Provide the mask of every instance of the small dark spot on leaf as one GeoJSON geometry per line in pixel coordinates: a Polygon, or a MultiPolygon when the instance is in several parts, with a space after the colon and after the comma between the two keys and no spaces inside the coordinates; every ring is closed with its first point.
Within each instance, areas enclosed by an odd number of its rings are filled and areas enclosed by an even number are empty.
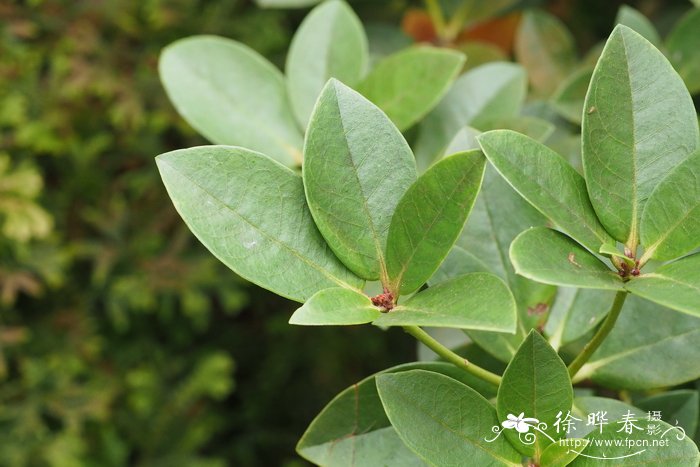
{"type": "Polygon", "coordinates": [[[575,256],[573,252],[572,252],[568,254],[568,261],[572,264],[580,268],[582,266],[575,261],[575,256]]]}

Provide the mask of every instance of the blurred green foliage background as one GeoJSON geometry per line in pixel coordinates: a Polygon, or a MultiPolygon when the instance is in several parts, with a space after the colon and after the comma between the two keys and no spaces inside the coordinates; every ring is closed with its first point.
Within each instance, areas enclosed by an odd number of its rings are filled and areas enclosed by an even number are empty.
{"type": "Polygon", "coordinates": [[[176,0],[122,1],[50,0],[0,3],[0,233],[0,466],[234,465],[277,465],[295,457],[293,445],[317,410],[341,388],[371,372],[410,357],[410,341],[387,339],[377,329],[308,331],[286,325],[293,305],[245,283],[216,261],[191,235],[174,211],[156,172],[153,156],[175,148],[206,144],[175,113],[158,81],[157,62],[161,48],[176,39],[198,33],[218,34],[241,40],[269,57],[283,57],[292,33],[303,14],[259,9],[245,2],[176,0]]]}
{"type": "MultiPolygon", "coordinates": [[[[176,214],[156,173],[153,156],[174,149],[207,143],[176,115],[158,80],[157,63],[160,50],[173,40],[195,34],[217,34],[242,41],[280,65],[292,35],[307,10],[261,10],[247,0],[11,0],[0,2],[0,466],[149,466],[304,465],[294,453],[294,445],[310,420],[339,390],[378,370],[414,359],[414,343],[399,331],[385,332],[370,327],[309,329],[286,324],[295,305],[246,283],[217,262],[192,236],[176,214]]],[[[548,1],[547,5],[570,26],[583,50],[607,34],[621,1],[548,1]]],[[[351,2],[362,19],[387,22],[397,29],[409,7],[420,2],[367,0],[351,2]]],[[[637,1],[639,9],[672,11],[678,2],[637,1]]]]}

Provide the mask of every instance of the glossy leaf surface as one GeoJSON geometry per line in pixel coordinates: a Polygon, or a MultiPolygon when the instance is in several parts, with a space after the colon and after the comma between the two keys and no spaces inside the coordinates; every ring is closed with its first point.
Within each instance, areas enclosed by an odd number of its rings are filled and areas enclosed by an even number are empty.
{"type": "Polygon", "coordinates": [[[617,290],[623,290],[624,283],[618,274],[569,237],[559,232],[543,227],[526,230],[514,240],[510,249],[510,258],[517,273],[534,280],[554,285],[571,286],[585,288],[617,290]]]}
{"type": "Polygon", "coordinates": [[[586,100],[582,131],[583,165],[590,199],[601,222],[615,239],[634,248],[639,241],[639,225],[645,203],[658,184],[669,174],[671,170],[690,156],[698,145],[698,127],[695,109],[684,83],[661,52],[637,33],[625,26],[618,25],[608,40],[594,72],[586,100]]]}
{"type": "MultiPolygon", "coordinates": [[[[538,332],[533,330],[521,345],[503,375],[497,398],[497,409],[500,420],[507,420],[509,415],[516,415],[524,413],[526,418],[534,418],[548,425],[543,431],[555,440],[563,437],[563,433],[557,431],[553,423],[558,412],[570,410],[573,399],[573,391],[566,366],[556,352],[538,332]]],[[[522,443],[519,431],[510,429],[503,432],[512,445],[525,455],[539,457],[543,450],[552,442],[546,437],[536,432],[535,444],[522,443]]]]}
{"type": "Polygon", "coordinates": [[[379,317],[380,312],[372,303],[369,297],[360,292],[344,288],[330,288],[321,291],[312,296],[302,307],[296,310],[288,322],[297,325],[351,325],[369,323],[379,317]]]}
{"type": "Polygon", "coordinates": [[[582,176],[558,154],[541,143],[518,133],[508,130],[496,130],[482,134],[477,138],[487,158],[501,174],[521,195],[565,232],[592,251],[597,252],[602,243],[612,243],[612,240],[598,220],[586,193],[586,185],[582,176]]]}
{"type": "Polygon", "coordinates": [[[457,153],[442,160],[427,171],[409,188],[400,201],[391,222],[388,235],[386,256],[388,276],[395,290],[402,294],[412,293],[427,281],[439,266],[460,234],[470,212],[482,182],[485,165],[485,158],[479,149],[467,152],[457,153]]]}
{"type": "Polygon", "coordinates": [[[384,268],[384,251],[391,218],[401,197],[416,178],[415,163],[411,151],[403,137],[383,112],[358,93],[336,80],[331,80],[324,89],[315,108],[306,136],[303,171],[304,183],[309,206],[319,229],[337,256],[355,273],[368,280],[379,279],[384,268]]]}
{"type": "Polygon", "coordinates": [[[431,287],[411,297],[387,313],[383,313],[373,324],[384,326],[401,326],[410,325],[460,328],[465,329],[477,329],[513,333],[516,326],[516,308],[512,294],[503,281],[490,273],[473,273],[454,278],[431,287]]]}

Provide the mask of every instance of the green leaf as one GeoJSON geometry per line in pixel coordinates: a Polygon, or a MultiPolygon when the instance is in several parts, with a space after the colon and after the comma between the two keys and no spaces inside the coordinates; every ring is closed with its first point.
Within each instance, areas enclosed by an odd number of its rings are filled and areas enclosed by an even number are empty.
{"type": "Polygon", "coordinates": [[[445,150],[444,154],[449,154],[476,149],[481,149],[476,138],[482,132],[469,126],[465,126],[457,132],[445,150]]]}
{"type": "Polygon", "coordinates": [[[546,325],[544,329],[546,334],[550,337],[550,344],[557,349],[582,337],[595,328],[598,323],[605,317],[613,301],[615,293],[614,291],[591,289],[583,289],[567,287],[560,287],[546,325]]]}
{"type": "Polygon", "coordinates": [[[423,171],[445,152],[446,148],[455,136],[464,126],[469,125],[478,128],[482,125],[500,118],[514,117],[519,113],[526,94],[527,78],[522,67],[511,63],[496,62],[484,65],[473,69],[458,78],[449,91],[435,109],[419,124],[415,148],[416,159],[419,169],[423,171]]]}
{"type": "Polygon", "coordinates": [[[359,292],[344,288],[331,288],[320,291],[311,297],[301,308],[297,309],[289,320],[289,324],[302,325],[351,325],[368,323],[380,317],[380,311],[372,303],[369,297],[359,292]]]}
{"type": "Polygon", "coordinates": [[[661,39],[656,29],[649,19],[637,10],[627,5],[621,5],[614,23],[624,25],[635,31],[655,46],[657,47],[661,44],[661,39]]]}
{"type": "Polygon", "coordinates": [[[377,388],[389,420],[407,446],[431,465],[463,465],[468,458],[470,465],[520,466],[521,457],[508,443],[504,437],[499,437],[492,442],[487,442],[493,426],[500,426],[495,410],[488,401],[472,389],[446,376],[419,370],[414,370],[400,373],[377,376],[377,388]]]}
{"type": "Polygon", "coordinates": [[[644,258],[654,258],[660,260],[669,260],[683,255],[700,246],[700,177],[700,151],[696,153],[678,166],[660,183],[651,195],[644,209],[641,220],[641,241],[645,248],[644,258]]]}
{"type": "Polygon", "coordinates": [[[465,71],[470,70],[482,65],[493,62],[503,62],[508,60],[508,57],[504,51],[504,50],[492,43],[476,41],[458,44],[458,49],[468,57],[464,67],[465,71]]]}
{"type": "Polygon", "coordinates": [[[624,251],[620,251],[617,246],[617,244],[602,244],[599,250],[599,254],[605,255],[609,257],[614,257],[620,260],[625,262],[631,268],[636,266],[636,261],[633,259],[625,255],[624,251]]]}
{"type": "Polygon", "coordinates": [[[537,141],[542,142],[549,138],[555,130],[554,124],[540,118],[529,116],[517,116],[513,117],[498,118],[483,125],[484,131],[495,129],[505,129],[512,130],[525,135],[537,141]]]}
{"type": "Polygon", "coordinates": [[[543,11],[534,10],[524,13],[515,37],[515,54],[517,59],[526,69],[532,86],[536,93],[545,96],[551,95],[562,81],[569,75],[576,63],[576,56],[573,38],[561,21],[552,15],[543,11]]]}
{"type": "Polygon", "coordinates": [[[459,246],[470,253],[486,266],[483,270],[495,273],[507,282],[514,295],[518,309],[519,323],[516,335],[510,336],[479,332],[470,332],[470,336],[477,342],[502,359],[509,361],[531,328],[543,324],[555,291],[553,286],[538,283],[517,275],[508,257],[510,244],[522,231],[534,225],[545,225],[546,219],[519,196],[497,173],[492,167],[487,167],[484,183],[471,217],[458,242],[459,246]]]}
{"type": "Polygon", "coordinates": [[[602,345],[576,375],[575,381],[590,379],[607,387],[630,389],[646,389],[675,386],[700,377],[700,348],[697,344],[700,340],[700,319],[692,316],[666,309],[656,304],[634,296],[629,296],[614,328],[602,345]]]}
{"type": "Polygon", "coordinates": [[[302,8],[314,5],[320,2],[322,0],[255,0],[256,4],[260,7],[265,8],[302,8]]]}
{"type": "Polygon", "coordinates": [[[363,24],[368,38],[371,67],[387,56],[398,52],[403,49],[409,47],[413,44],[413,40],[403,32],[400,26],[382,22],[370,22],[363,24]]]}
{"type": "Polygon", "coordinates": [[[487,266],[486,270],[495,273],[508,282],[511,286],[514,285],[515,272],[508,258],[509,247],[513,240],[523,231],[533,226],[542,226],[546,224],[547,220],[515,192],[490,165],[485,172],[484,181],[467,224],[458,240],[457,245],[473,255],[487,266]]]}
{"type": "MultiPolygon", "coordinates": [[[[587,419],[588,414],[600,411],[607,412],[607,425],[612,425],[617,429],[621,429],[621,424],[617,423],[630,411],[637,420],[636,425],[657,422],[649,420],[649,411],[659,410],[659,408],[650,407],[649,409],[637,407],[627,404],[618,400],[600,397],[586,396],[579,396],[574,399],[574,413],[583,419],[576,425],[576,436],[585,436],[594,433],[598,439],[605,439],[600,433],[601,429],[600,425],[589,425],[587,419]]],[[[663,410],[661,414],[663,420],[662,424],[667,430],[669,423],[664,418],[663,410]]],[[[680,391],[673,391],[667,394],[671,395],[677,392],[682,393],[695,392],[693,391],[682,390],[680,391]]],[[[676,420],[674,419],[670,424],[676,426],[676,420]]],[[[662,399],[665,394],[661,394],[662,399]]]]}
{"type": "Polygon", "coordinates": [[[477,329],[511,333],[515,331],[516,321],[516,311],[514,299],[510,291],[502,280],[490,273],[471,273],[443,282],[416,294],[387,313],[383,313],[373,324],[381,326],[404,326],[408,325],[446,327],[469,329],[477,329]]]}
{"type": "MultiPolygon", "coordinates": [[[[355,465],[417,466],[425,466],[423,462],[404,445],[395,432],[386,416],[376,388],[376,375],[372,375],[338,394],[316,417],[311,423],[297,445],[297,452],[306,459],[314,463],[328,467],[347,466],[350,460],[354,460],[355,465]]],[[[477,388],[483,388],[492,391],[492,387],[451,364],[440,362],[410,363],[391,368],[378,374],[396,373],[419,369],[441,374],[477,388]]]]}
{"type": "Polygon", "coordinates": [[[485,159],[479,149],[455,154],[444,159],[432,167],[409,188],[399,202],[389,228],[386,257],[388,275],[394,290],[403,295],[412,293],[427,281],[439,266],[457,239],[462,230],[473,205],[482,181],[485,165],[485,159]]]}
{"type": "Polygon", "coordinates": [[[445,259],[438,269],[429,280],[428,284],[432,286],[456,277],[473,272],[487,272],[492,270],[472,254],[456,244],[450,251],[445,259]]]}
{"type": "Polygon", "coordinates": [[[615,425],[629,410],[639,420],[647,415],[638,408],[615,399],[591,396],[577,396],[574,400],[572,414],[582,420],[574,420],[575,432],[572,427],[572,431],[577,437],[586,436],[594,432],[600,434],[601,426],[588,423],[588,415],[597,412],[605,412],[607,423],[615,425]]]}
{"type": "Polygon", "coordinates": [[[517,273],[533,280],[553,285],[572,286],[583,288],[618,290],[623,290],[624,283],[618,274],[569,237],[557,231],[543,227],[528,229],[518,236],[511,245],[510,252],[510,259],[517,273]]]}
{"type": "Polygon", "coordinates": [[[480,271],[492,272],[506,281],[514,294],[518,310],[519,324],[515,335],[482,331],[469,331],[469,336],[482,347],[500,359],[507,362],[512,358],[520,344],[525,338],[530,328],[538,326],[544,322],[549,303],[554,294],[554,287],[533,282],[521,276],[517,276],[508,258],[508,250],[512,240],[524,230],[534,225],[545,225],[546,219],[517,194],[490,165],[486,170],[483,185],[466,226],[451,254],[439,268],[442,280],[469,272],[480,271]]]}
{"type": "Polygon", "coordinates": [[[682,426],[688,436],[694,437],[697,431],[698,419],[700,415],[700,398],[696,390],[681,389],[652,396],[639,401],[635,405],[641,409],[650,412],[660,412],[661,419],[672,425],[677,425],[682,426]]]}
{"type": "Polygon", "coordinates": [[[301,177],[290,170],[262,155],[242,148],[206,146],[161,154],[156,160],[163,181],[176,208],[194,234],[217,258],[242,277],[258,285],[290,299],[303,302],[320,290],[331,287],[360,288],[363,282],[345,268],[331,252],[316,228],[306,205],[301,177]]]}
{"type": "Polygon", "coordinates": [[[624,26],[618,24],[608,40],[594,72],[586,100],[582,131],[583,166],[591,202],[601,222],[615,239],[635,249],[639,239],[639,223],[646,200],[662,179],[676,166],[686,159],[698,146],[698,125],[694,105],[683,83],[663,54],[639,34],[624,26]]]}
{"type": "Polygon", "coordinates": [[[516,302],[518,318],[518,323],[515,334],[509,334],[470,330],[465,331],[474,342],[494,356],[504,362],[509,362],[527,335],[530,330],[541,327],[546,322],[548,313],[556,291],[556,287],[531,281],[523,277],[517,276],[512,289],[516,302]]]}
{"type": "Polygon", "coordinates": [[[343,0],[331,0],[324,2],[312,10],[302,23],[292,39],[286,62],[287,85],[292,105],[296,116],[302,127],[306,128],[316,100],[328,79],[334,77],[352,87],[359,82],[367,68],[369,60],[368,42],[361,23],[353,11],[343,0]]]}
{"type": "Polygon", "coordinates": [[[627,290],[635,294],[678,311],[691,314],[700,317],[700,252],[663,266],[651,273],[645,273],[629,281],[626,285],[627,290]]]}
{"type": "Polygon", "coordinates": [[[575,124],[581,125],[585,102],[586,95],[593,72],[592,68],[585,67],[573,73],[563,81],[554,94],[551,101],[554,108],[562,117],[575,124]]]}
{"type": "MultiPolygon", "coordinates": [[[[580,452],[573,449],[566,444],[552,443],[542,452],[539,465],[543,467],[564,467],[568,465],[579,456],[580,452]]],[[[580,439],[583,448],[588,445],[589,440],[585,439],[580,439]]]]}
{"type": "MultiPolygon", "coordinates": [[[[557,427],[553,424],[558,412],[570,410],[573,400],[573,391],[567,368],[556,352],[538,332],[533,330],[524,341],[503,374],[497,397],[497,408],[499,419],[504,421],[514,415],[524,413],[526,418],[534,418],[547,424],[542,430],[554,440],[564,437],[565,433],[558,433],[557,427]]],[[[523,443],[519,437],[520,433],[512,429],[505,429],[504,434],[513,446],[525,455],[538,458],[542,452],[551,442],[547,437],[536,433],[534,445],[523,443]]]]}
{"type": "Polygon", "coordinates": [[[464,55],[455,51],[424,46],[416,46],[390,56],[378,63],[370,73],[358,86],[358,91],[383,110],[401,131],[407,129],[422,118],[437,104],[447,91],[463,65],[465,60],[464,55]]]}
{"type": "Polygon", "coordinates": [[[301,164],[302,137],[292,114],[282,74],[261,55],[244,45],[228,39],[214,36],[195,36],[177,41],[165,48],[159,62],[160,77],[170,99],[182,117],[195,129],[213,143],[244,147],[264,153],[288,166],[301,164]]]}
{"type": "Polygon", "coordinates": [[[614,243],[597,218],[588,198],[584,179],[556,152],[528,137],[509,130],[496,130],[482,134],[477,138],[487,158],[501,174],[523,197],[564,231],[591,251],[597,252],[602,243],[614,243]]]}
{"type": "MultiPolygon", "coordinates": [[[[579,397],[574,402],[578,413],[584,418],[577,430],[587,429],[583,425],[589,413],[606,412],[607,423],[589,432],[586,438],[590,441],[587,447],[570,465],[574,467],[599,466],[604,462],[612,465],[653,466],[671,465],[679,467],[696,467],[700,458],[697,447],[690,438],[662,421],[649,421],[645,412],[616,400],[593,397],[579,397]],[[630,426],[631,433],[626,432],[624,418],[628,413],[633,426],[630,426]],[[659,434],[649,434],[651,426],[660,428],[659,434]],[[668,443],[664,445],[654,445],[660,441],[668,443]]],[[[577,436],[581,431],[576,431],[577,436]]]]}
{"type": "Polygon", "coordinates": [[[415,164],[411,150],[401,134],[383,112],[359,94],[332,78],[322,92],[311,119],[305,142],[303,174],[308,203],[317,226],[337,256],[352,270],[361,277],[370,280],[378,279],[384,268],[384,250],[391,218],[401,197],[416,178],[415,164]]]}
{"type": "MultiPolygon", "coordinates": [[[[538,141],[544,141],[554,132],[555,128],[553,124],[545,120],[536,117],[522,116],[499,118],[489,122],[485,127],[488,130],[495,128],[512,130],[526,135],[538,141]]],[[[481,148],[476,138],[481,132],[469,126],[465,126],[456,133],[444,152],[446,154],[451,154],[468,150],[481,148]]]]}
{"type": "Polygon", "coordinates": [[[695,8],[688,12],[677,24],[667,37],[666,42],[669,59],[685,82],[686,85],[692,94],[697,94],[700,90],[700,39],[697,32],[700,27],[700,8],[695,8]]]}

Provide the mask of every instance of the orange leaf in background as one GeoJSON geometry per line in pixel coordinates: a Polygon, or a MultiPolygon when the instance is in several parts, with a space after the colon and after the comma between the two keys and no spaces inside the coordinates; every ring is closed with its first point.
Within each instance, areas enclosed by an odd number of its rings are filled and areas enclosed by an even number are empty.
{"type": "Polygon", "coordinates": [[[520,18],[520,13],[512,13],[512,14],[480,23],[474,25],[462,32],[458,38],[457,42],[478,41],[491,43],[503,50],[506,54],[510,55],[513,50],[515,32],[518,26],[520,18]]]}
{"type": "Polygon", "coordinates": [[[403,15],[401,27],[404,32],[418,42],[434,42],[437,36],[435,28],[430,17],[426,11],[417,9],[410,9],[403,15]]]}

